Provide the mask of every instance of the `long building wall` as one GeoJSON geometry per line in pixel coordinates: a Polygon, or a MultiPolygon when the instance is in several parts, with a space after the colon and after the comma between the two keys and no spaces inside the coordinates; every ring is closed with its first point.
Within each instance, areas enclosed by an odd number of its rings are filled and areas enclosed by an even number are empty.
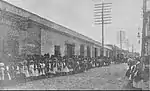
{"type": "Polygon", "coordinates": [[[29,19],[33,21],[37,22],[45,26],[52,27],[50,28],[56,29],[56,31],[62,32],[70,34],[72,36],[77,37],[84,40],[91,42],[98,46],[101,46],[101,43],[90,38],[83,35],[72,30],[57,24],[53,22],[43,18],[33,13],[29,12],[25,10],[15,6],[9,3],[4,1],[0,1],[0,10],[7,11],[7,12],[11,12],[13,14],[24,17],[24,18],[29,19]]]}
{"type": "MultiPolygon", "coordinates": [[[[84,45],[84,56],[87,56],[87,46],[89,46],[91,50],[90,51],[91,57],[95,57],[95,48],[97,48],[97,56],[100,56],[100,50],[99,46],[97,46],[92,43],[90,43],[82,39],[73,37],[74,36],[63,34],[61,33],[56,31],[55,29],[51,28],[45,28],[46,26],[42,28],[39,26],[30,21],[29,20],[30,27],[28,27],[25,31],[21,30],[17,30],[17,27],[18,26],[13,26],[16,27],[14,30],[12,26],[11,27],[11,23],[12,21],[8,19],[4,20],[0,22],[0,30],[2,31],[1,36],[1,54],[5,46],[4,51],[8,52],[5,54],[9,54],[14,55],[14,51],[13,49],[17,49],[15,51],[17,52],[15,55],[20,55],[24,53],[29,54],[40,54],[50,53],[50,55],[54,55],[54,47],[55,45],[59,45],[61,50],[60,50],[63,57],[66,53],[66,48],[65,44],[67,43],[71,44],[75,44],[75,55],[80,55],[80,45],[84,45]],[[14,39],[14,37],[18,44],[17,48],[13,48],[16,46],[11,44],[10,44],[8,48],[8,39],[14,39]],[[2,37],[3,38],[4,38],[4,47],[3,45],[2,37]],[[10,33],[13,37],[8,36],[10,33]],[[7,24],[7,22],[10,22],[10,24],[7,24]],[[15,33],[16,34],[12,34],[12,32],[14,33],[15,30],[15,33]],[[11,45],[11,49],[10,47],[11,45]]],[[[5,17],[2,18],[5,19],[5,17]]]]}
{"type": "MultiPolygon", "coordinates": [[[[100,50],[101,46],[100,43],[98,43],[88,38],[82,35],[83,36],[79,36],[79,33],[76,37],[77,32],[74,36],[70,34],[68,29],[63,27],[64,26],[55,27],[59,25],[57,25],[54,23],[43,19],[43,23],[42,22],[42,18],[39,17],[26,11],[24,11],[15,7],[10,5],[3,2],[4,3],[0,3],[0,5],[3,5],[0,8],[5,8],[4,13],[2,9],[2,11],[0,11],[0,29],[1,33],[0,36],[1,40],[0,45],[0,53],[1,55],[3,51],[5,52],[6,50],[6,54],[10,54],[13,56],[15,56],[25,54],[41,54],[50,53],[50,55],[54,55],[54,46],[56,45],[60,46],[60,51],[62,56],[66,55],[67,50],[66,48],[66,44],[74,44],[75,46],[75,55],[81,55],[80,52],[80,45],[84,45],[84,56],[87,56],[87,46],[89,46],[90,50],[90,55],[91,57],[100,56],[100,50]],[[30,18],[25,18],[25,15],[32,17],[30,18]],[[16,12],[15,10],[19,11],[21,13],[16,12]],[[20,23],[22,24],[23,23],[23,26],[19,25],[20,23]],[[95,52],[95,47],[96,49],[97,52],[95,52]],[[48,22],[48,25],[43,25],[46,24],[47,24],[48,22]],[[23,22],[25,21],[25,25],[23,22]],[[39,21],[34,21],[37,20],[39,21]]],[[[72,30],[69,31],[72,32],[72,30]]]]}
{"type": "MultiPolygon", "coordinates": [[[[3,50],[3,47],[5,47],[4,50],[4,51],[8,52],[5,54],[12,54],[10,55],[14,56],[14,51],[13,49],[17,49],[15,51],[19,52],[15,54],[15,56],[18,55],[20,55],[24,53],[29,54],[40,54],[51,53],[49,54],[54,55],[54,46],[56,45],[60,45],[61,51],[62,56],[64,56],[66,51],[66,47],[65,44],[67,43],[71,44],[75,44],[75,55],[80,55],[80,45],[84,45],[84,56],[87,56],[87,47],[88,45],[91,49],[93,48],[93,52],[95,47],[94,45],[94,48],[92,43],[85,42],[87,41],[81,39],[75,38],[72,36],[64,34],[62,34],[56,31],[55,29],[51,28],[47,29],[45,28],[46,26],[42,28],[37,25],[36,25],[31,22],[29,22],[31,26],[24,31],[22,30],[18,30],[17,31],[17,26],[13,26],[16,27],[14,30],[12,26],[11,27],[11,23],[12,21],[8,19],[5,20],[5,17],[3,17],[4,20],[0,22],[1,40],[1,54],[3,50]],[[15,46],[11,44],[8,43],[9,40],[7,39],[13,39],[15,38],[17,42],[18,44],[19,42],[18,49],[13,47],[15,47],[15,46]],[[12,37],[9,36],[9,34],[12,34],[12,37]],[[15,34],[13,34],[11,33],[15,31],[15,34]],[[2,37],[4,40],[4,46],[3,43],[3,42],[2,37]],[[7,24],[7,22],[10,22],[10,24],[7,24]],[[30,49],[29,47],[30,45],[30,49]]],[[[92,54],[92,50],[91,51],[91,56],[93,55],[94,58],[94,52],[92,54]]]]}
{"type": "Polygon", "coordinates": [[[87,46],[88,46],[92,49],[93,47],[93,54],[91,49],[91,54],[90,52],[91,56],[93,56],[94,58],[95,53],[94,55],[94,50],[95,46],[91,44],[81,40],[75,38],[71,38],[71,36],[67,36],[53,31],[55,30],[51,28],[52,29],[47,30],[43,29],[41,29],[41,47],[42,45],[41,50],[41,52],[42,54],[49,53],[52,55],[54,54],[54,46],[56,45],[60,46],[61,50],[61,54],[63,57],[66,53],[64,52],[66,52],[66,48],[65,44],[74,44],[75,46],[75,55],[80,55],[80,45],[84,45],[84,56],[87,56],[87,46]]]}
{"type": "MultiPolygon", "coordinates": [[[[13,21],[9,18],[7,16],[7,18],[3,16],[0,15],[1,19],[0,20],[0,33],[1,31],[0,36],[1,41],[0,44],[0,49],[1,47],[0,51],[1,57],[3,52],[3,54],[14,56],[13,57],[18,55],[26,53],[29,54],[40,54],[41,52],[40,48],[41,46],[40,29],[35,25],[32,23],[30,23],[30,27],[25,30],[26,31],[19,29],[17,25],[13,25],[12,22],[17,22],[17,20],[15,21],[14,19],[13,21]]],[[[12,17],[10,18],[14,18],[16,17],[12,17]]]]}

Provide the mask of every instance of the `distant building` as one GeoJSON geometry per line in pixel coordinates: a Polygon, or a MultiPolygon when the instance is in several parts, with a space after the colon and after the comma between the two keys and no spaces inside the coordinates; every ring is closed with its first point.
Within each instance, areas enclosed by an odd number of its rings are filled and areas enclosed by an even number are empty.
{"type": "Polygon", "coordinates": [[[127,50],[122,50],[118,47],[115,45],[109,44],[105,45],[109,47],[112,49],[112,55],[113,57],[117,57],[117,55],[121,53],[125,56],[123,57],[135,57],[140,56],[140,54],[135,52],[134,53],[130,52],[127,50]]]}
{"type": "MultiPolygon", "coordinates": [[[[106,44],[106,46],[110,47],[113,51],[112,56],[116,57],[118,56],[116,55],[121,53],[121,49],[115,45],[110,44],[106,44]]],[[[122,53],[124,54],[123,50],[122,53]]]]}

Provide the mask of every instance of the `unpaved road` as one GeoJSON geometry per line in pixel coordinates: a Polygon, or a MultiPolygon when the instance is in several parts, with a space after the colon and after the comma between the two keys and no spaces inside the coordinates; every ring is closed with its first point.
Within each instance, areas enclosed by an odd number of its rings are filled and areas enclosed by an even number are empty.
{"type": "Polygon", "coordinates": [[[46,90],[50,89],[51,90],[61,90],[59,89],[68,90],[78,90],[76,89],[83,90],[87,90],[85,89],[92,90],[115,90],[126,89],[126,87],[124,85],[125,82],[123,78],[127,69],[127,65],[125,64],[113,64],[111,65],[106,67],[96,68],[90,70],[84,73],[77,74],[68,76],[64,76],[52,78],[48,78],[46,79],[40,80],[29,82],[28,82],[25,84],[21,84],[17,86],[10,87],[6,87],[3,89],[11,89],[16,90],[14,89],[29,90],[46,90]]]}

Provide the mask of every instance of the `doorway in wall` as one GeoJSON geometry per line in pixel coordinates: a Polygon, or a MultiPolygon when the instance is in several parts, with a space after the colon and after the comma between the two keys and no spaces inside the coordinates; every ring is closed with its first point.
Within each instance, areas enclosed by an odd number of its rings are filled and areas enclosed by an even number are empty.
{"type": "Polygon", "coordinates": [[[89,46],[87,46],[87,56],[90,57],[91,57],[91,50],[89,46]]]}
{"type": "Polygon", "coordinates": [[[80,56],[84,56],[84,45],[80,45],[80,56]]]}
{"type": "Polygon", "coordinates": [[[55,44],[54,51],[54,55],[56,56],[61,55],[60,52],[60,46],[56,45],[55,44]]]}
{"type": "Polygon", "coordinates": [[[97,48],[95,48],[95,57],[97,57],[97,48]]]}
{"type": "Polygon", "coordinates": [[[66,44],[66,48],[67,46],[66,50],[67,48],[66,56],[71,57],[75,54],[75,45],[71,44],[66,44]]]}
{"type": "Polygon", "coordinates": [[[99,56],[101,56],[101,48],[99,51],[99,56]]]}

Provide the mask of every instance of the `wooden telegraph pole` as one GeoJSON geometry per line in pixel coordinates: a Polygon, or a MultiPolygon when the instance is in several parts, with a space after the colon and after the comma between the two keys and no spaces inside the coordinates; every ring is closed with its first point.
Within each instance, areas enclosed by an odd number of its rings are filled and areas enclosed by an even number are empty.
{"type": "Polygon", "coordinates": [[[134,45],[132,43],[132,56],[134,53],[134,45]]]}
{"type": "Polygon", "coordinates": [[[121,54],[122,52],[122,31],[119,32],[120,36],[120,44],[121,54]]]}
{"type": "Polygon", "coordinates": [[[109,16],[111,11],[111,7],[110,9],[111,6],[109,6],[113,3],[104,3],[103,0],[102,1],[100,4],[95,4],[95,5],[94,9],[95,7],[94,12],[95,16],[94,14],[95,18],[94,17],[95,21],[95,25],[102,25],[102,50],[101,51],[103,57],[104,55],[104,25],[107,24],[111,24],[111,22],[110,22],[112,17],[109,16]]]}

